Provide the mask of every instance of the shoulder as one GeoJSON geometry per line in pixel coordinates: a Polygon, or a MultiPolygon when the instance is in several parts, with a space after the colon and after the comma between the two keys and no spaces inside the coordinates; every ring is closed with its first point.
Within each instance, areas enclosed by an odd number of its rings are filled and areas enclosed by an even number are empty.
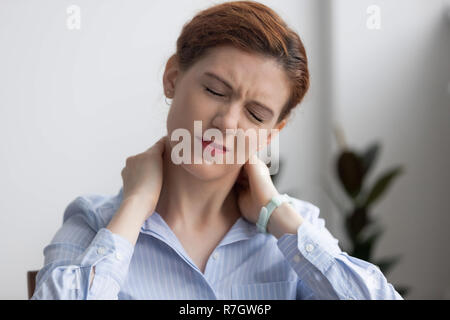
{"type": "Polygon", "coordinates": [[[63,224],[72,217],[79,214],[88,224],[92,228],[96,231],[108,225],[109,222],[120,205],[123,193],[123,189],[122,186],[116,195],[92,194],[84,194],[77,197],[68,204],[63,215],[63,224]]]}

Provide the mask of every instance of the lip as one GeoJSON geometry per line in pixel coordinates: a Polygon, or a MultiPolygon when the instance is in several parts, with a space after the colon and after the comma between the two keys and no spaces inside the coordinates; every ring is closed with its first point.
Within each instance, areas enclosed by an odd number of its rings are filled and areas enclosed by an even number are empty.
{"type": "Polygon", "coordinates": [[[227,148],[226,147],[215,143],[210,141],[206,141],[201,138],[202,137],[197,137],[198,140],[202,142],[203,148],[210,147],[214,148],[217,152],[224,153],[228,152],[227,148]]]}

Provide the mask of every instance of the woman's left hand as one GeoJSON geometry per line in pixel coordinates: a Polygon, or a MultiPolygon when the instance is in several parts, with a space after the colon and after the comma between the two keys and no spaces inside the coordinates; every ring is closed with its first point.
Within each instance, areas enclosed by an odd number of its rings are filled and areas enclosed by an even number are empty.
{"type": "Polygon", "coordinates": [[[274,196],[279,194],[272,181],[269,170],[265,163],[255,155],[252,155],[242,168],[236,184],[236,188],[239,208],[243,217],[250,222],[256,224],[258,220],[261,208],[267,204],[271,199],[274,196]],[[249,163],[252,156],[253,158],[252,162],[255,164],[249,163]]]}

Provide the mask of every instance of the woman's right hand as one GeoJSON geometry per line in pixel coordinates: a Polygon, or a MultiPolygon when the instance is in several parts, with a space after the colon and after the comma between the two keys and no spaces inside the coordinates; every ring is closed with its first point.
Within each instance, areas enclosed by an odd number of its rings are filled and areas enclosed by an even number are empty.
{"type": "Polygon", "coordinates": [[[162,186],[163,176],[163,157],[167,136],[164,136],[151,147],[144,152],[127,158],[126,161],[126,166],[123,168],[121,173],[123,181],[123,200],[133,199],[141,203],[148,211],[149,216],[152,213],[157,204],[162,186]]]}

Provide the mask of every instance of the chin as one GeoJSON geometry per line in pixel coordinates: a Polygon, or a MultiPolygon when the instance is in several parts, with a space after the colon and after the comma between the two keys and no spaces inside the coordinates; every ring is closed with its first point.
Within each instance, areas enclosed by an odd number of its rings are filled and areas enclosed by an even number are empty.
{"type": "Polygon", "coordinates": [[[233,171],[234,166],[227,165],[221,164],[213,164],[215,163],[209,164],[204,162],[201,164],[181,164],[182,167],[192,175],[199,179],[203,181],[214,180],[218,178],[225,176],[233,171]]]}

